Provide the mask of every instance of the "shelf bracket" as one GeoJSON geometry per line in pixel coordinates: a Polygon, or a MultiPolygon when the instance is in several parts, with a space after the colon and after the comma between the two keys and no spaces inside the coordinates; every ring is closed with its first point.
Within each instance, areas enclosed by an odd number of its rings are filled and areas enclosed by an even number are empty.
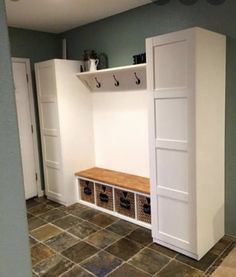
{"type": "Polygon", "coordinates": [[[137,75],[135,71],[134,73],[136,80],[136,84],[139,85],[141,84],[141,80],[137,77],[137,75]]]}
{"type": "Polygon", "coordinates": [[[113,73],[113,77],[115,81],[114,85],[117,87],[119,86],[119,82],[116,78],[114,74],[113,73]]]}

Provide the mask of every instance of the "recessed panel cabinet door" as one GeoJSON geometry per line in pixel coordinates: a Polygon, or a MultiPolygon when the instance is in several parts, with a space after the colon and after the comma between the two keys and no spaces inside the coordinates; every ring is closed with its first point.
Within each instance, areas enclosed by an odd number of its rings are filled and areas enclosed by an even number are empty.
{"type": "Polygon", "coordinates": [[[37,64],[35,68],[36,73],[37,87],[38,100],[40,121],[43,156],[45,187],[46,195],[50,198],[57,201],[63,202],[63,191],[61,166],[61,154],[60,135],[58,113],[57,96],[55,74],[55,67],[53,61],[50,61],[38,64],[37,64]]]}
{"type": "Polygon", "coordinates": [[[153,236],[156,241],[161,241],[168,245],[172,245],[190,252],[194,252],[194,215],[193,184],[192,164],[193,160],[192,143],[194,121],[192,116],[193,112],[193,85],[192,81],[193,67],[192,62],[193,56],[192,38],[188,31],[171,34],[156,37],[147,40],[148,72],[148,87],[150,94],[150,130],[151,141],[150,145],[152,164],[151,185],[153,206],[152,211],[153,236]]]}

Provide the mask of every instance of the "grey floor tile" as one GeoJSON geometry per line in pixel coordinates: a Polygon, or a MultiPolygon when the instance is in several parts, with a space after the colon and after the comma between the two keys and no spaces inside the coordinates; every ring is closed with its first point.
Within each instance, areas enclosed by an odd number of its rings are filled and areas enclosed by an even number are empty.
{"type": "Polygon", "coordinates": [[[82,263],[80,265],[88,270],[98,277],[103,277],[120,265],[121,265],[122,261],[122,260],[117,258],[110,254],[102,251],[96,255],[82,263]]]}
{"type": "Polygon", "coordinates": [[[40,197],[36,197],[34,198],[36,202],[41,203],[48,203],[49,200],[44,196],[40,197]]]}
{"type": "Polygon", "coordinates": [[[53,224],[63,229],[65,229],[65,230],[70,228],[82,222],[82,220],[77,217],[76,217],[72,215],[68,215],[66,216],[61,218],[55,221],[53,221],[53,224]]]}
{"type": "Polygon", "coordinates": [[[99,211],[94,209],[90,209],[90,208],[88,209],[83,209],[81,210],[79,215],[78,216],[83,219],[85,220],[89,220],[90,219],[96,215],[102,212],[99,211]]]}
{"type": "Polygon", "coordinates": [[[60,276],[61,277],[94,277],[94,275],[92,275],[80,267],[78,266],[74,266],[72,269],[60,276]]]}
{"type": "Polygon", "coordinates": [[[30,213],[36,216],[40,215],[47,212],[52,209],[54,208],[51,206],[49,206],[45,203],[39,203],[39,204],[33,207],[28,210],[29,212],[30,213]]]}
{"type": "Polygon", "coordinates": [[[202,259],[198,261],[188,257],[181,254],[178,254],[176,258],[176,260],[181,261],[181,262],[186,264],[199,270],[206,271],[216,260],[218,256],[211,252],[208,252],[202,259]]]}
{"type": "Polygon", "coordinates": [[[61,218],[67,215],[67,213],[59,209],[55,208],[56,209],[53,209],[39,216],[41,218],[46,221],[51,222],[52,222],[61,218]]]}
{"type": "Polygon", "coordinates": [[[209,251],[212,253],[219,256],[220,255],[232,244],[232,239],[230,237],[226,236],[223,237],[223,238],[219,240],[220,241],[216,243],[216,245],[209,251]]]}
{"type": "Polygon", "coordinates": [[[110,232],[106,230],[101,230],[89,236],[86,240],[87,241],[99,248],[103,248],[108,246],[120,238],[120,236],[114,233],[110,232]]]}
{"type": "Polygon", "coordinates": [[[93,255],[97,252],[98,252],[98,249],[83,241],[78,243],[73,246],[62,252],[63,255],[71,260],[76,263],[79,263],[93,255]]]}
{"type": "Polygon", "coordinates": [[[89,222],[90,222],[100,227],[104,228],[109,225],[110,225],[118,220],[118,219],[110,215],[107,215],[103,213],[101,213],[96,215],[90,219],[89,218],[89,222]]]}
{"type": "Polygon", "coordinates": [[[123,265],[114,271],[110,274],[109,273],[108,277],[140,277],[147,277],[152,275],[145,273],[132,266],[128,264],[125,264],[123,265]]]}
{"type": "Polygon", "coordinates": [[[107,230],[111,231],[118,234],[122,236],[124,236],[128,234],[138,228],[138,225],[133,224],[124,220],[120,220],[107,227],[107,230]]]}
{"type": "Polygon", "coordinates": [[[200,277],[204,276],[202,272],[192,268],[177,261],[173,260],[162,270],[156,275],[154,276],[159,277],[200,277]]]}
{"type": "Polygon", "coordinates": [[[89,209],[88,207],[79,203],[76,203],[72,205],[67,207],[64,207],[64,210],[69,213],[72,213],[73,211],[89,209]]]}
{"type": "Polygon", "coordinates": [[[70,261],[59,255],[55,255],[53,256],[52,256],[38,264],[33,268],[35,273],[39,275],[39,276],[48,277],[57,277],[61,274],[67,271],[75,265],[70,261]]]}
{"type": "Polygon", "coordinates": [[[45,259],[53,255],[55,255],[55,252],[50,248],[42,244],[37,244],[31,248],[31,258],[32,264],[33,266],[45,259]]]}
{"type": "Polygon", "coordinates": [[[48,223],[42,219],[41,219],[37,217],[30,217],[32,218],[28,219],[28,230],[31,231],[37,228],[46,224],[48,223]]]}
{"type": "Polygon", "coordinates": [[[127,236],[127,238],[128,238],[143,245],[146,245],[150,244],[153,240],[151,234],[151,230],[145,228],[139,227],[127,236]]]}
{"type": "Polygon", "coordinates": [[[67,231],[76,236],[79,238],[84,239],[86,237],[99,230],[100,228],[88,222],[85,221],[81,223],[67,230],[67,231]]]}
{"type": "Polygon", "coordinates": [[[40,203],[36,201],[35,198],[31,198],[33,199],[26,200],[26,205],[27,209],[29,209],[39,204],[40,203]]]}
{"type": "Polygon", "coordinates": [[[52,201],[48,199],[47,201],[47,205],[49,205],[55,208],[59,208],[64,206],[56,202],[52,201]]]}
{"type": "Polygon", "coordinates": [[[133,256],[139,251],[142,249],[141,245],[139,245],[133,241],[129,240],[125,238],[122,238],[122,239],[116,242],[107,248],[106,247],[106,251],[124,260],[127,260],[133,256]]]}
{"type": "Polygon", "coordinates": [[[79,242],[79,240],[72,236],[67,233],[64,232],[60,234],[51,238],[44,243],[54,250],[58,252],[61,252],[67,249],[72,246],[78,242],[79,242]]]}
{"type": "Polygon", "coordinates": [[[28,220],[33,217],[35,217],[33,215],[27,212],[27,220],[28,220]]]}
{"type": "Polygon", "coordinates": [[[40,241],[45,241],[57,235],[62,232],[61,229],[60,229],[53,225],[47,224],[46,224],[30,232],[30,235],[34,238],[40,241]]]}
{"type": "Polygon", "coordinates": [[[159,271],[168,263],[170,259],[165,256],[154,251],[148,248],[146,248],[140,252],[132,258],[128,263],[150,274],[154,274],[159,271]]]}
{"type": "Polygon", "coordinates": [[[174,258],[178,253],[170,249],[155,243],[154,243],[150,245],[149,248],[158,252],[167,256],[171,258],[174,258]]]}
{"type": "Polygon", "coordinates": [[[30,236],[29,235],[29,239],[30,247],[31,247],[37,244],[38,243],[35,239],[30,236]]]}

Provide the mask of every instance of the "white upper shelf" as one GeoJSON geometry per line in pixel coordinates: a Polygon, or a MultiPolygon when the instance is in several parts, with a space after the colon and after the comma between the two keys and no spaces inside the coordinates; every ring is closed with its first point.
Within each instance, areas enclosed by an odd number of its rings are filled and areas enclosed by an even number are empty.
{"type": "Polygon", "coordinates": [[[121,91],[130,90],[146,90],[146,64],[139,64],[137,65],[133,65],[127,66],[117,67],[89,72],[76,73],[76,76],[88,87],[90,91],[95,92],[121,91]]]}

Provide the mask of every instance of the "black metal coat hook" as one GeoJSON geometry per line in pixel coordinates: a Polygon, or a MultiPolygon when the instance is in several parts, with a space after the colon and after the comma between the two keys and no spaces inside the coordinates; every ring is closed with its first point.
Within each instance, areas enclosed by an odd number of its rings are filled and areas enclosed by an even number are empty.
{"type": "Polygon", "coordinates": [[[96,85],[97,88],[100,88],[101,87],[101,83],[97,80],[97,77],[95,77],[95,80],[97,84],[96,85]]]}
{"type": "Polygon", "coordinates": [[[136,84],[139,85],[141,84],[141,80],[137,77],[137,75],[135,71],[134,73],[136,80],[136,84]]]}
{"type": "Polygon", "coordinates": [[[114,74],[113,73],[113,77],[115,81],[114,85],[117,87],[119,86],[119,82],[116,78],[114,74]]]}

